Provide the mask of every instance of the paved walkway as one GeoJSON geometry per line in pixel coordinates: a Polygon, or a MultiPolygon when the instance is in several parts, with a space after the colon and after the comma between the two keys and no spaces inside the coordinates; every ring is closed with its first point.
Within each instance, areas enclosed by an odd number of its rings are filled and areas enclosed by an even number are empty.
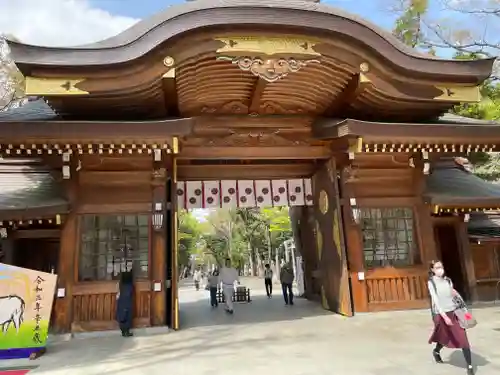
{"type": "MultiPolygon", "coordinates": [[[[277,375],[330,375],[334,374],[363,375],[429,375],[465,374],[461,352],[448,350],[443,353],[446,364],[437,365],[432,362],[430,346],[426,343],[430,328],[428,311],[420,311],[362,314],[350,319],[327,313],[314,303],[299,299],[294,307],[286,307],[279,295],[268,301],[262,289],[255,291],[252,304],[237,304],[234,316],[227,316],[221,308],[212,310],[209,305],[206,291],[194,291],[191,286],[180,291],[183,329],[179,332],[141,335],[128,339],[114,336],[73,340],[67,343],[54,345],[44,357],[30,363],[41,365],[29,375],[155,375],[176,374],[221,375],[253,375],[261,373],[277,375]]],[[[474,310],[480,324],[469,333],[479,374],[494,375],[500,374],[500,306],[474,310]]],[[[0,366],[19,364],[5,361],[0,366]]]]}

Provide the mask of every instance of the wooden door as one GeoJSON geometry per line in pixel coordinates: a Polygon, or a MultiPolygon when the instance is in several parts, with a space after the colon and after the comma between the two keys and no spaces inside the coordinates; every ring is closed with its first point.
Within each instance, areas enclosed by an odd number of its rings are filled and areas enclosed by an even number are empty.
{"type": "Polygon", "coordinates": [[[353,312],[351,300],[350,286],[347,265],[346,252],[344,244],[340,204],[338,193],[338,183],[335,160],[331,159],[321,166],[315,174],[312,181],[315,206],[314,208],[316,239],[321,279],[321,293],[322,303],[324,308],[346,316],[352,316],[353,312]]]}

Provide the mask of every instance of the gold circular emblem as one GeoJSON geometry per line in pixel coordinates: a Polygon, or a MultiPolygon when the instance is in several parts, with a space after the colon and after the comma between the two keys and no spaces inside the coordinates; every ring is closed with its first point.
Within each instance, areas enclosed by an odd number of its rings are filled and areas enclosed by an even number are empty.
{"type": "Polygon", "coordinates": [[[173,66],[175,61],[174,60],[171,56],[168,56],[164,58],[163,62],[166,67],[171,67],[173,66]]]}
{"type": "Polygon", "coordinates": [[[322,214],[326,214],[328,210],[328,196],[326,192],[327,191],[321,190],[320,194],[319,192],[319,197],[318,202],[320,211],[322,214]]]}
{"type": "Polygon", "coordinates": [[[365,62],[364,62],[360,64],[360,71],[363,73],[367,73],[369,70],[369,64],[365,62]]]}

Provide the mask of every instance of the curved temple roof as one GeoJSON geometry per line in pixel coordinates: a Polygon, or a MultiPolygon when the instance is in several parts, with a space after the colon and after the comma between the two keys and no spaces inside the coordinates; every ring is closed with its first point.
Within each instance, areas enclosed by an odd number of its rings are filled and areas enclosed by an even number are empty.
{"type": "Polygon", "coordinates": [[[69,48],[60,48],[33,46],[12,41],[8,42],[15,62],[23,72],[29,66],[100,66],[124,63],[139,58],[166,42],[184,33],[207,27],[241,26],[264,27],[281,26],[299,28],[321,34],[332,33],[356,40],[377,53],[400,69],[422,74],[458,77],[462,76],[464,80],[480,82],[491,74],[493,60],[461,61],[445,60],[423,55],[403,44],[388,32],[355,16],[326,5],[309,1],[287,0],[226,0],[222,1],[198,0],[171,7],[160,13],[137,24],[119,35],[97,43],[69,48]]]}

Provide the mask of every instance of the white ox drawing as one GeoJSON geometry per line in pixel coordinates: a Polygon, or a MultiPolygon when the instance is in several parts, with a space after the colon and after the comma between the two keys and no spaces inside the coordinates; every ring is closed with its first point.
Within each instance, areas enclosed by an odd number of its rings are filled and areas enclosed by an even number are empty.
{"type": "Polygon", "coordinates": [[[2,330],[4,335],[6,334],[11,322],[16,329],[17,333],[19,333],[19,330],[24,318],[25,303],[23,299],[15,295],[6,296],[0,297],[0,326],[2,326],[2,330]]]}

